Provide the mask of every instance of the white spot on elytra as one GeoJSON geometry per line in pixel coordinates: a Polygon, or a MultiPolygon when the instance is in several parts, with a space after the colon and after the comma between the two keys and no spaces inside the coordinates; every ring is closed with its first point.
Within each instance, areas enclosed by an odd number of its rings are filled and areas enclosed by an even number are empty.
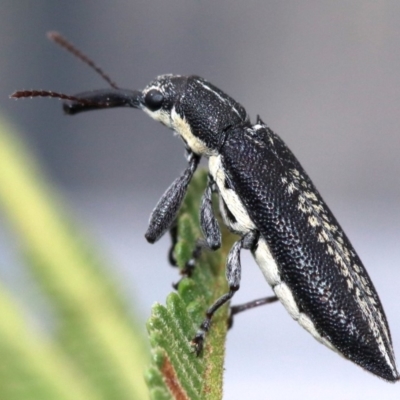
{"type": "Polygon", "coordinates": [[[319,225],[320,225],[319,221],[315,216],[311,215],[312,216],[309,216],[308,220],[309,224],[313,227],[315,227],[319,225]]]}

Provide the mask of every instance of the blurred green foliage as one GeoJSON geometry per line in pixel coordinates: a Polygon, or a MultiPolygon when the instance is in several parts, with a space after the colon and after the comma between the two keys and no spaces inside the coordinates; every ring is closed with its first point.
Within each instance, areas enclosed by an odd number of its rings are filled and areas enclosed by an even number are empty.
{"type": "MultiPolygon", "coordinates": [[[[167,297],[166,306],[155,305],[148,324],[151,352],[143,334],[143,324],[137,321],[122,295],[101,255],[78,230],[61,206],[62,202],[25,146],[20,140],[15,128],[1,118],[0,123],[0,206],[26,259],[26,264],[33,278],[32,283],[40,286],[56,315],[56,332],[42,332],[30,324],[25,307],[17,302],[4,286],[0,288],[0,399],[14,400],[83,399],[87,400],[114,399],[221,399],[225,335],[226,336],[227,306],[217,313],[203,353],[199,358],[192,351],[190,342],[203,318],[205,309],[227,289],[224,273],[224,260],[233,238],[226,233],[223,247],[220,252],[203,254],[191,279],[184,277],[180,283],[178,292],[167,297]]],[[[174,252],[181,269],[188,260],[200,234],[198,223],[198,208],[206,177],[205,172],[199,172],[192,182],[178,221],[178,242],[174,252]]]]}

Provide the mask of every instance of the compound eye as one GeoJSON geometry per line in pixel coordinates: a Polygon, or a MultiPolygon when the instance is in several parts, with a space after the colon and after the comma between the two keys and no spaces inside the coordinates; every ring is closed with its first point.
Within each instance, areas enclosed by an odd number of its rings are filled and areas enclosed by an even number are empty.
{"type": "Polygon", "coordinates": [[[163,103],[164,97],[162,93],[158,90],[156,89],[152,89],[146,93],[144,101],[147,108],[152,111],[156,111],[160,109],[163,103]]]}

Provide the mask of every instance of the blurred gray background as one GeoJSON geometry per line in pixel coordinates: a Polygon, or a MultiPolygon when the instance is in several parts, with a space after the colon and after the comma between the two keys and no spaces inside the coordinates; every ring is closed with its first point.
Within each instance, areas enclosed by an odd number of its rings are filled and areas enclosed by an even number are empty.
{"type": "MultiPolygon", "coordinates": [[[[147,318],[154,301],[163,301],[177,275],[167,264],[166,254],[170,242],[166,237],[152,247],[144,239],[149,214],[163,192],[185,166],[182,144],[170,132],[141,113],[126,109],[87,113],[71,118],[63,115],[59,101],[42,100],[13,102],[7,96],[16,89],[50,89],[71,94],[108,86],[95,73],[45,38],[46,31],[58,30],[103,67],[120,86],[133,89],[142,88],[157,75],[165,73],[201,75],[241,102],[254,120],[257,114],[286,141],[310,175],[351,239],[374,281],[388,316],[397,353],[400,358],[400,247],[398,243],[400,234],[400,1],[282,1],[248,0],[244,2],[201,0],[107,1],[21,1],[2,0],[0,16],[0,110],[26,134],[26,139],[64,195],[70,211],[103,247],[128,298],[147,318]]],[[[276,304],[238,316],[228,338],[225,389],[225,399],[305,398],[310,399],[399,399],[400,386],[390,385],[368,374],[320,345],[292,321],[281,305],[276,304]]],[[[45,306],[20,266],[22,262],[13,252],[18,245],[4,224],[4,216],[0,214],[0,278],[12,287],[15,293],[33,303],[33,312],[43,312],[45,306]]],[[[244,257],[242,290],[235,296],[234,304],[272,293],[252,259],[244,257]]]]}

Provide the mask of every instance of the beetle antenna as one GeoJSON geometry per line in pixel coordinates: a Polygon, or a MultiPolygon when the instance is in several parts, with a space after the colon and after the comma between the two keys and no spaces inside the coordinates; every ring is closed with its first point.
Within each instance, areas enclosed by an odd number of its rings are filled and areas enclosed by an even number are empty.
{"type": "Polygon", "coordinates": [[[10,99],[11,98],[17,99],[31,97],[29,98],[38,97],[46,97],[57,98],[63,100],[67,100],[77,102],[84,105],[89,105],[93,104],[93,102],[74,96],[72,96],[61,93],[51,91],[41,90],[23,90],[21,91],[17,91],[10,95],[10,99]]]}
{"type": "Polygon", "coordinates": [[[89,58],[72,44],[65,38],[59,33],[54,31],[52,31],[47,33],[47,37],[54,42],[69,52],[82,61],[94,70],[114,89],[118,89],[118,85],[98,66],[89,58]]]}

